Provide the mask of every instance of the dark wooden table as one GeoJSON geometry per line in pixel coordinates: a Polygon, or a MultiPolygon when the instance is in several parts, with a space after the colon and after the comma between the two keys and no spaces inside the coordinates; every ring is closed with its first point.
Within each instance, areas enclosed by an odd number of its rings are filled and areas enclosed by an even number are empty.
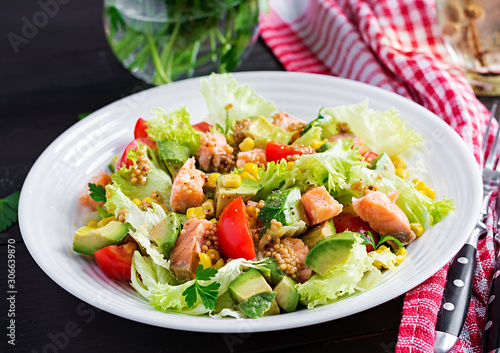
{"type": "MultiPolygon", "coordinates": [[[[0,150],[2,154],[0,169],[0,199],[19,189],[35,160],[56,137],[78,121],[78,114],[93,111],[125,96],[150,87],[135,78],[120,65],[109,48],[105,38],[102,23],[102,1],[36,0],[3,0],[0,4],[0,150]],[[41,6],[50,3],[52,7],[41,6]]],[[[299,329],[254,334],[212,334],[187,332],[160,328],[134,322],[103,312],[84,303],[61,288],[40,269],[26,249],[17,224],[0,235],[0,287],[4,297],[0,301],[0,352],[224,352],[359,352],[392,352],[395,347],[403,302],[402,296],[374,308],[346,318],[299,329]],[[7,327],[9,323],[7,293],[7,243],[10,239],[15,241],[16,254],[15,346],[8,345],[7,327]]],[[[264,70],[284,70],[281,65],[260,39],[248,59],[237,71],[264,70]]]]}

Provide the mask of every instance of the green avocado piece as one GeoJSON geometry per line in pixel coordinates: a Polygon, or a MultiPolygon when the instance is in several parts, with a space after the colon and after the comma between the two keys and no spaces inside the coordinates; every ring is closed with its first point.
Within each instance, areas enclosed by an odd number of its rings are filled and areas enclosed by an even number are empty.
{"type": "Polygon", "coordinates": [[[246,179],[242,179],[240,186],[235,188],[228,188],[222,186],[219,178],[216,188],[214,197],[216,204],[216,217],[218,217],[224,208],[232,201],[237,198],[241,196],[243,199],[243,201],[247,201],[257,193],[261,189],[261,185],[255,182],[246,179]]]}
{"type": "Polygon", "coordinates": [[[284,276],[283,271],[279,267],[277,263],[272,259],[266,259],[264,262],[256,266],[259,271],[264,277],[269,284],[273,286],[280,282],[284,276]]]}
{"type": "Polygon", "coordinates": [[[382,153],[370,162],[370,169],[374,170],[387,171],[393,173],[395,173],[395,168],[393,163],[389,156],[385,153],[382,153]]]}
{"type": "Polygon", "coordinates": [[[311,248],[319,241],[332,235],[336,234],[335,226],[332,219],[326,221],[312,227],[304,234],[301,238],[305,245],[311,248]]]}
{"type": "Polygon", "coordinates": [[[181,224],[180,220],[178,216],[175,212],[169,212],[166,217],[155,226],[150,232],[151,237],[152,237],[160,248],[163,253],[169,258],[174,247],[178,236],[180,232],[181,228],[181,224]]]}
{"type": "Polygon", "coordinates": [[[119,157],[119,155],[115,155],[117,156],[114,156],[111,160],[108,165],[108,169],[113,173],[115,172],[115,169],[116,163],[119,157]]]}
{"type": "Polygon", "coordinates": [[[280,314],[280,310],[278,305],[275,299],[273,299],[271,303],[271,305],[269,309],[264,313],[264,316],[269,316],[276,315],[280,314]]]}
{"type": "Polygon", "coordinates": [[[285,190],[278,190],[273,192],[266,198],[264,207],[259,214],[259,219],[265,219],[267,213],[271,212],[274,214],[279,212],[283,216],[280,220],[283,225],[292,225],[302,220],[307,224],[307,217],[301,201],[301,194],[300,189],[296,187],[293,187],[285,190]]]}
{"type": "Polygon", "coordinates": [[[189,148],[172,141],[164,140],[166,141],[158,141],[157,144],[158,151],[166,166],[172,176],[175,176],[178,171],[191,156],[190,150],[189,148]]]}
{"type": "Polygon", "coordinates": [[[276,298],[277,305],[287,312],[291,312],[295,311],[299,301],[299,294],[295,287],[296,283],[292,278],[288,276],[284,276],[280,282],[275,286],[273,291],[277,293],[276,298]]]}
{"type": "Polygon", "coordinates": [[[272,292],[272,289],[269,285],[265,279],[257,269],[253,268],[247,271],[240,275],[229,284],[228,290],[233,300],[239,303],[243,302],[247,300],[254,295],[266,292],[272,292]]]}
{"type": "Polygon", "coordinates": [[[244,136],[252,138],[254,140],[261,135],[267,132],[270,132],[276,128],[276,127],[271,124],[267,119],[262,116],[257,116],[252,118],[249,124],[241,131],[244,136]]]}
{"type": "Polygon", "coordinates": [[[350,252],[356,240],[353,232],[346,231],[321,240],[313,246],[307,254],[304,263],[314,271],[322,276],[324,276],[337,265],[345,263],[349,258],[351,253],[350,252]]]}
{"type": "Polygon", "coordinates": [[[280,313],[275,300],[276,294],[275,292],[264,292],[255,295],[244,301],[239,304],[238,306],[242,312],[246,314],[250,318],[260,318],[263,316],[268,316],[280,313]],[[278,308],[277,313],[276,312],[276,308],[278,308]],[[272,311],[269,313],[267,312],[272,311]]]}
{"type": "Polygon", "coordinates": [[[86,226],[82,227],[75,232],[73,239],[73,250],[79,253],[87,255],[93,255],[95,251],[99,250],[107,246],[119,244],[128,234],[131,225],[116,221],[112,221],[100,228],[95,228],[86,226]]]}

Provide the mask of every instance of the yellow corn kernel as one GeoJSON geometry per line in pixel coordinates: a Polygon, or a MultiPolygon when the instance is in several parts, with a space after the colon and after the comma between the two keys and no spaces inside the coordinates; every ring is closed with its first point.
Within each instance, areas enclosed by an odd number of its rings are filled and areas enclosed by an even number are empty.
{"type": "Polygon", "coordinates": [[[397,156],[393,156],[392,158],[391,156],[391,160],[396,169],[406,169],[406,162],[401,158],[397,156]]]}
{"type": "Polygon", "coordinates": [[[384,264],[381,262],[377,260],[375,260],[374,259],[373,264],[377,269],[382,270],[380,269],[385,268],[384,264]]]}
{"type": "Polygon", "coordinates": [[[219,269],[224,266],[224,260],[221,258],[220,258],[213,267],[218,270],[219,269]]]}
{"type": "Polygon", "coordinates": [[[142,203],[142,201],[137,198],[135,198],[131,200],[135,205],[140,206],[142,203]]]}
{"type": "Polygon", "coordinates": [[[145,200],[148,204],[152,205],[154,201],[151,197],[146,197],[145,199],[144,197],[144,202],[145,200]]]}
{"type": "Polygon", "coordinates": [[[203,267],[204,269],[212,267],[212,263],[210,257],[205,253],[199,253],[199,257],[200,261],[199,262],[203,267]]]}
{"type": "Polygon", "coordinates": [[[219,254],[215,249],[210,249],[205,253],[211,258],[209,259],[213,260],[215,259],[216,261],[220,259],[220,255],[219,254]]]}
{"type": "Polygon", "coordinates": [[[205,215],[209,217],[214,216],[215,212],[215,207],[214,200],[210,199],[206,200],[201,206],[202,210],[204,214],[205,215]]]}
{"type": "Polygon", "coordinates": [[[288,170],[292,170],[295,166],[295,162],[291,161],[287,162],[287,168],[288,170]]]}
{"type": "Polygon", "coordinates": [[[316,140],[312,141],[310,145],[313,149],[317,150],[318,149],[324,144],[326,143],[326,139],[322,140],[316,140]]]}
{"type": "Polygon", "coordinates": [[[418,179],[414,179],[413,182],[415,185],[415,189],[421,192],[425,195],[432,199],[436,198],[435,197],[435,191],[431,188],[426,185],[422,180],[418,179]]]}
{"type": "Polygon", "coordinates": [[[422,224],[418,223],[410,223],[411,231],[418,237],[422,235],[424,231],[422,224]]]}
{"type": "Polygon", "coordinates": [[[220,177],[220,181],[222,186],[228,188],[236,188],[240,186],[241,185],[241,181],[242,179],[240,175],[234,174],[227,174],[225,175],[221,175],[220,177]]]}
{"type": "Polygon", "coordinates": [[[244,168],[243,166],[243,171],[247,172],[256,179],[260,178],[259,177],[258,166],[254,163],[245,163],[244,168]]]}
{"type": "Polygon", "coordinates": [[[110,222],[115,219],[114,216],[112,216],[105,218],[98,222],[98,227],[102,227],[106,225],[110,222]]]}
{"type": "Polygon", "coordinates": [[[89,221],[87,225],[89,227],[95,228],[98,227],[98,221],[94,219],[90,221],[89,221]]]}
{"type": "Polygon", "coordinates": [[[388,247],[384,245],[382,245],[375,251],[380,254],[384,252],[388,247]]]}
{"type": "Polygon", "coordinates": [[[192,208],[188,208],[186,212],[186,216],[188,219],[193,218],[201,219],[205,219],[205,214],[203,211],[202,207],[190,207],[192,208]]]}
{"type": "Polygon", "coordinates": [[[167,207],[161,203],[160,203],[156,201],[154,201],[154,203],[160,206],[165,212],[166,213],[170,212],[169,211],[167,207]]]}
{"type": "Polygon", "coordinates": [[[210,221],[214,224],[218,224],[216,223],[218,222],[216,218],[212,218],[210,221]]]}
{"type": "Polygon", "coordinates": [[[218,179],[220,175],[220,173],[213,173],[208,176],[207,186],[212,187],[212,188],[217,186],[216,185],[218,179]]]}
{"type": "Polygon", "coordinates": [[[251,150],[255,148],[255,144],[253,139],[249,137],[246,137],[239,145],[239,147],[242,152],[246,152],[251,150]]]}
{"type": "Polygon", "coordinates": [[[243,171],[240,175],[241,179],[249,180],[255,182],[257,182],[257,180],[249,173],[245,171],[243,171]]]}
{"type": "Polygon", "coordinates": [[[248,207],[247,208],[247,212],[250,217],[257,218],[258,214],[260,210],[256,207],[252,206],[248,207]]]}
{"type": "Polygon", "coordinates": [[[395,170],[395,174],[399,177],[403,179],[404,179],[408,178],[409,174],[407,170],[405,169],[400,168],[396,168],[395,170]]]}
{"type": "Polygon", "coordinates": [[[435,193],[434,189],[430,188],[431,187],[426,187],[424,190],[425,193],[429,198],[434,199],[435,197],[435,193]]]}
{"type": "Polygon", "coordinates": [[[396,256],[394,263],[396,266],[402,263],[406,258],[407,254],[407,250],[403,247],[402,247],[398,249],[395,254],[396,256]]]}

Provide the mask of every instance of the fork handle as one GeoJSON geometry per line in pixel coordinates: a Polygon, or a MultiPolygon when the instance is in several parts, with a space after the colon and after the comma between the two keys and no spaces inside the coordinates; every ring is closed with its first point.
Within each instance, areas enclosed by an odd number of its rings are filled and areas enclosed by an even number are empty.
{"type": "Polygon", "coordinates": [[[488,298],[487,313],[486,322],[483,340],[483,352],[486,353],[495,352],[495,350],[500,351],[500,255],[496,261],[497,265],[493,277],[488,298]]]}
{"type": "MultiPolygon", "coordinates": [[[[442,304],[437,318],[436,329],[436,336],[442,335],[451,336],[458,338],[466,318],[470,302],[475,264],[476,246],[466,243],[457,254],[449,268],[446,285],[444,291],[442,304]]],[[[452,349],[456,339],[452,343],[450,347],[436,347],[439,343],[436,338],[435,345],[435,352],[446,352],[452,349]]]]}

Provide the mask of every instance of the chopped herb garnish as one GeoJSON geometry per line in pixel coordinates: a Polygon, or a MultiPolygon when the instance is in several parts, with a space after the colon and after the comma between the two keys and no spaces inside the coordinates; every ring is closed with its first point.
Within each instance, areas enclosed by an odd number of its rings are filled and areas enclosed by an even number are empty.
{"type": "Polygon", "coordinates": [[[18,214],[18,205],[19,201],[20,191],[16,191],[10,195],[0,200],[0,232],[4,231],[14,224],[17,220],[18,214]]]}
{"type": "Polygon", "coordinates": [[[84,113],[78,114],[78,120],[82,120],[83,119],[92,113],[93,112],[86,112],[84,113]]]}
{"type": "Polygon", "coordinates": [[[306,125],[303,130],[300,131],[299,135],[302,136],[314,126],[318,126],[319,125],[318,121],[324,119],[324,116],[321,115],[321,110],[322,112],[323,108],[320,108],[317,118],[313,120],[306,125]]]}
{"type": "Polygon", "coordinates": [[[185,299],[187,304],[189,308],[193,307],[197,300],[198,294],[202,300],[203,305],[208,309],[213,310],[215,309],[215,304],[218,294],[220,283],[214,282],[208,285],[202,285],[197,281],[205,281],[209,280],[215,276],[218,271],[213,268],[209,268],[203,269],[203,265],[199,265],[196,270],[194,282],[192,285],[185,289],[182,295],[186,297],[185,299]]]}
{"type": "Polygon", "coordinates": [[[397,239],[394,237],[389,235],[381,237],[378,243],[376,245],[375,243],[372,235],[370,231],[366,233],[370,236],[368,237],[365,235],[367,234],[359,233],[361,238],[364,240],[361,244],[362,245],[372,245],[373,249],[375,250],[379,248],[382,244],[390,240],[394,241],[399,247],[403,247],[402,243],[397,239]]]}
{"type": "Polygon", "coordinates": [[[88,185],[90,193],[90,196],[94,201],[99,202],[106,202],[106,192],[103,186],[97,184],[89,183],[88,185]]]}

